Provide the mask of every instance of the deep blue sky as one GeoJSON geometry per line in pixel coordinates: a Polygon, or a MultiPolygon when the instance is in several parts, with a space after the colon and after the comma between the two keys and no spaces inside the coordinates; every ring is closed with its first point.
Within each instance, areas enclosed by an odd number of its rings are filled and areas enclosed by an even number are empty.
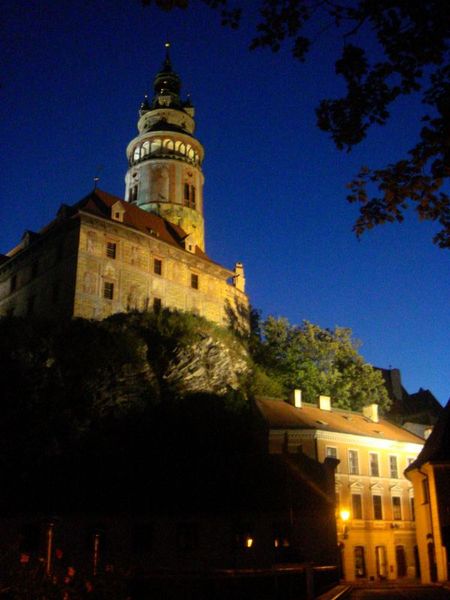
{"type": "Polygon", "coordinates": [[[195,2],[196,10],[165,13],[129,0],[7,1],[2,10],[1,41],[0,133],[3,145],[0,185],[0,253],[15,245],[25,229],[37,230],[52,218],[61,203],[75,203],[92,189],[94,176],[100,167],[100,188],[123,197],[126,166],[125,147],[136,134],[137,109],[162,62],[166,38],[172,41],[172,61],[196,107],[197,134],[205,147],[205,202],[208,255],[231,268],[236,260],[244,261],[250,300],[265,315],[285,315],[294,324],[306,319],[325,327],[348,326],[363,343],[361,351],[367,361],[377,366],[401,368],[404,386],[412,393],[420,387],[429,388],[443,404],[450,395],[450,360],[448,346],[450,327],[450,252],[437,249],[430,240],[437,228],[412,216],[403,224],[376,228],[358,241],[351,230],[358,208],[347,203],[345,186],[363,163],[376,167],[398,158],[412,145],[419,127],[418,101],[404,100],[395,108],[390,125],[371,131],[366,141],[348,155],[337,151],[327,136],[315,127],[314,108],[322,97],[337,95],[343,88],[334,75],[333,60],[337,39],[320,38],[306,64],[296,63],[287,52],[247,51],[251,31],[246,23],[238,33],[222,28],[217,14],[195,2]]]}

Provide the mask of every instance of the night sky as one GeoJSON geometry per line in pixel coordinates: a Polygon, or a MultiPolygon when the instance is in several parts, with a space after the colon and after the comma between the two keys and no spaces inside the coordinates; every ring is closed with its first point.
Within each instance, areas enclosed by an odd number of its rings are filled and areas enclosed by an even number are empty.
{"type": "Polygon", "coordinates": [[[1,11],[0,129],[3,148],[0,217],[0,252],[6,252],[18,242],[25,229],[38,230],[53,218],[61,203],[73,204],[91,191],[95,174],[100,176],[99,187],[123,198],[127,143],[136,135],[137,110],[145,92],[151,93],[153,78],[163,62],[165,40],[170,39],[172,62],[196,108],[197,136],[205,147],[205,212],[208,255],[229,268],[241,259],[246,267],[247,288],[252,304],[265,315],[283,315],[296,324],[305,319],[325,327],[344,326],[352,328],[366,360],[376,366],[401,368],[403,384],[410,393],[428,387],[443,404],[450,394],[450,362],[448,344],[450,329],[450,252],[437,249],[430,240],[438,228],[431,223],[420,223],[413,214],[402,224],[379,227],[357,240],[351,230],[358,208],[346,203],[346,185],[364,164],[377,168],[397,159],[414,144],[420,125],[420,104],[417,98],[404,99],[394,107],[389,125],[371,130],[366,140],[349,154],[337,151],[328,136],[316,127],[314,110],[321,98],[338,96],[344,87],[334,74],[334,58],[339,39],[330,35],[319,37],[306,64],[295,62],[286,48],[276,55],[267,50],[247,51],[253,28],[246,20],[238,33],[221,27],[219,15],[194,1],[195,10],[166,12],[140,6],[139,0],[112,0],[19,1],[7,0],[1,11]]]}

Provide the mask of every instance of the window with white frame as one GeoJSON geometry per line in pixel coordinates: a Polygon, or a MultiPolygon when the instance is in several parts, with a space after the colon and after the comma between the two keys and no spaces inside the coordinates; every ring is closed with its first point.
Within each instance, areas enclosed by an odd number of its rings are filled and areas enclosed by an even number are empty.
{"type": "Polygon", "coordinates": [[[358,452],[355,450],[349,450],[348,453],[348,462],[349,474],[359,474],[359,467],[358,452]]]}
{"type": "Polygon", "coordinates": [[[369,455],[369,459],[370,475],[374,477],[379,477],[379,455],[376,453],[370,452],[369,455]]]}
{"type": "Polygon", "coordinates": [[[401,497],[399,496],[394,496],[393,495],[392,500],[393,520],[402,520],[402,516],[401,497]]]}
{"type": "Polygon", "coordinates": [[[394,478],[397,479],[398,477],[398,460],[397,456],[391,455],[389,458],[390,478],[394,478]]]}
{"type": "Polygon", "coordinates": [[[374,520],[382,520],[383,518],[382,505],[382,496],[378,494],[374,494],[372,497],[373,510],[374,520]]]}

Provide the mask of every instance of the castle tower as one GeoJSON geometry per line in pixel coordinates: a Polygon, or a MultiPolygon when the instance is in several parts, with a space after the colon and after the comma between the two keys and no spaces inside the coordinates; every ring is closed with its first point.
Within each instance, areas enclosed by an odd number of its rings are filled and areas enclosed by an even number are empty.
{"type": "Polygon", "coordinates": [[[188,235],[185,244],[186,249],[193,252],[197,246],[204,251],[203,185],[204,177],[201,168],[204,155],[203,147],[194,136],[194,109],[189,100],[182,101],[180,94],[181,82],[179,76],[173,71],[169,53],[169,44],[166,44],[166,56],[160,72],[156,76],[154,82],[154,97],[150,104],[147,96],[140,107],[138,125],[139,135],[130,142],[126,150],[129,167],[125,178],[126,188],[125,197],[128,202],[133,203],[143,210],[155,213],[172,223],[181,227],[188,235]]]}

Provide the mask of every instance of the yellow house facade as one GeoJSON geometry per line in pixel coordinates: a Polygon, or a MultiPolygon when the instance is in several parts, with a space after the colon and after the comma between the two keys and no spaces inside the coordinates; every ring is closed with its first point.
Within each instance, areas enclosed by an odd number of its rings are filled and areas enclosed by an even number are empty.
{"type": "Polygon", "coordinates": [[[449,577],[450,534],[450,402],[449,402],[418,457],[407,469],[405,475],[412,483],[416,499],[416,515],[417,541],[419,553],[421,579],[423,583],[430,583],[448,581],[449,577]]]}
{"type": "Polygon", "coordinates": [[[303,452],[321,462],[328,457],[339,459],[336,475],[336,511],[338,542],[342,575],[347,581],[413,578],[418,576],[419,567],[415,533],[415,515],[414,492],[411,484],[402,473],[415,459],[423,447],[424,440],[404,429],[378,416],[377,404],[365,407],[363,413],[342,410],[332,407],[329,396],[320,396],[317,405],[302,403],[300,390],[296,390],[291,403],[261,398],[257,400],[257,406],[268,432],[269,451],[273,453],[287,452],[294,453],[303,452]]]}

